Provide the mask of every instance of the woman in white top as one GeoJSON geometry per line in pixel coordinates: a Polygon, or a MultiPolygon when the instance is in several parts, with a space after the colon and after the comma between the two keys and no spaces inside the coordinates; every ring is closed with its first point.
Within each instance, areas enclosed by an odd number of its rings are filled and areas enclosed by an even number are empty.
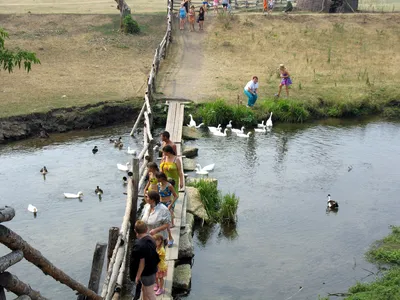
{"type": "Polygon", "coordinates": [[[147,203],[144,207],[142,216],[141,220],[145,222],[148,228],[150,235],[161,234],[163,237],[165,245],[168,241],[168,234],[167,229],[171,223],[171,216],[170,212],[166,206],[160,202],[160,197],[158,192],[154,191],[149,191],[145,198],[147,203]]]}
{"type": "Polygon", "coordinates": [[[250,107],[254,106],[255,103],[258,97],[257,91],[258,89],[258,77],[253,75],[252,80],[249,81],[244,88],[244,92],[245,94],[248,98],[248,102],[247,106],[250,107]]]}

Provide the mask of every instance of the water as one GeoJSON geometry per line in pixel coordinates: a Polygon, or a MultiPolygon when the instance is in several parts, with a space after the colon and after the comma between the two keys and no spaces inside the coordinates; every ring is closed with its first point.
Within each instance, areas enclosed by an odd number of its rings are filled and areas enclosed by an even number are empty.
{"type": "MultiPolygon", "coordinates": [[[[337,123],[275,126],[271,132],[246,139],[235,137],[210,137],[189,143],[199,147],[198,162],[202,164],[217,163],[212,176],[219,180],[219,188],[224,192],[235,192],[240,198],[237,226],[234,231],[216,226],[204,228],[195,234],[195,254],[191,293],[188,299],[262,299],[269,300],[314,299],[329,292],[344,292],[352,284],[369,274],[363,268],[374,271],[374,267],[363,260],[363,254],[373,241],[389,233],[388,224],[398,224],[400,165],[400,124],[380,122],[360,123],[336,121],[337,123]],[[326,214],[326,196],[329,192],[340,204],[339,213],[326,214]],[[348,165],[354,167],[349,173],[348,165]]],[[[95,242],[107,242],[108,230],[110,226],[120,226],[125,206],[124,188],[121,181],[123,173],[117,170],[116,163],[126,163],[131,156],[116,149],[108,142],[108,138],[122,135],[125,146],[137,149],[141,144],[141,133],[136,141],[128,137],[129,125],[56,135],[49,140],[29,140],[0,147],[0,205],[10,205],[16,209],[16,218],[5,224],[42,252],[50,261],[80,282],[87,284],[95,242]],[[62,192],[76,193],[81,190],[84,194],[83,201],[63,198],[62,192]],[[101,202],[93,192],[98,184],[105,191],[101,202]],[[34,204],[39,210],[37,218],[27,211],[28,204],[34,204]],[[45,164],[50,172],[44,181],[38,170],[45,164]],[[96,156],[90,152],[95,144],[100,148],[96,156]]],[[[74,292],[56,282],[29,263],[24,261],[11,268],[11,272],[50,299],[65,300],[75,298],[74,292]]],[[[10,251],[5,247],[0,245],[0,256],[10,251]]]]}

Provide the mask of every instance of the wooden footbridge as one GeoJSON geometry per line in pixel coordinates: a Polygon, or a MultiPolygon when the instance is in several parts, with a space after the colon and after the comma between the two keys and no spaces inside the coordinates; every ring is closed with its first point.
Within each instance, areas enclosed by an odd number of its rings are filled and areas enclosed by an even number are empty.
{"type": "MultiPolygon", "coordinates": [[[[98,300],[106,300],[131,299],[130,290],[133,285],[129,277],[130,255],[135,238],[133,229],[137,218],[139,193],[144,184],[147,173],[146,167],[148,162],[157,160],[158,148],[151,132],[153,116],[151,105],[155,88],[155,81],[161,61],[165,58],[172,34],[173,0],[168,0],[167,27],[166,33],[156,51],[147,82],[147,87],[142,108],[130,134],[134,137],[137,129],[142,119],[144,124],[143,131],[144,144],[141,152],[132,160],[127,189],[126,208],[120,228],[112,227],[109,231],[108,244],[96,243],[88,287],[76,281],[54,265],[48,260],[36,249],[23,240],[21,236],[4,226],[0,224],[0,242],[12,250],[12,252],[0,258],[0,300],[6,300],[4,288],[18,296],[17,300],[47,300],[43,295],[6,270],[24,258],[31,263],[42,270],[44,274],[52,277],[56,280],[76,291],[78,295],[77,300],[91,299],[98,300]],[[104,282],[100,293],[99,288],[103,270],[104,258],[107,257],[107,268],[104,282]]],[[[178,258],[181,228],[186,228],[186,199],[184,186],[179,192],[179,196],[175,208],[175,226],[171,230],[174,241],[173,247],[166,249],[166,258],[168,266],[168,273],[165,283],[165,294],[156,299],[172,299],[172,292],[175,264],[178,258]]],[[[176,144],[178,156],[181,160],[182,142],[182,129],[184,117],[184,104],[178,101],[169,101],[166,130],[170,132],[170,139],[176,144]]],[[[0,223],[12,220],[15,215],[14,209],[6,206],[0,209],[0,223]]]]}

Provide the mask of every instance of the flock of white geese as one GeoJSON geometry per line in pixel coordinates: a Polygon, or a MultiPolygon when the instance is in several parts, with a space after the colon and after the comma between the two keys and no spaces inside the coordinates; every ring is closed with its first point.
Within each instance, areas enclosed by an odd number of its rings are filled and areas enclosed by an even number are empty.
{"type": "MultiPolygon", "coordinates": [[[[244,132],[245,128],[243,125],[240,129],[232,128],[232,123],[231,119],[222,132],[222,130],[221,123],[220,125],[219,123],[217,127],[212,126],[208,126],[208,131],[215,136],[218,136],[223,137],[227,136],[227,132],[230,131],[236,134],[236,136],[244,138],[248,138],[254,132],[250,131],[246,133],[244,132]]],[[[257,128],[253,129],[255,133],[265,133],[271,130],[272,126],[273,126],[272,117],[273,113],[271,111],[269,118],[265,123],[264,119],[261,123],[257,124],[257,128]]],[[[189,124],[187,124],[188,127],[193,128],[199,128],[205,124],[201,123],[197,126],[196,122],[191,114],[189,114],[190,120],[189,124]]]]}

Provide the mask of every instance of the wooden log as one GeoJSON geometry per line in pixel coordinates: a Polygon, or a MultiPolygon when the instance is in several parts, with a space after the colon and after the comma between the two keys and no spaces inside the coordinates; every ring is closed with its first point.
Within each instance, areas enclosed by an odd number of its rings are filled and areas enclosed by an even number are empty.
{"type": "MultiPolygon", "coordinates": [[[[21,296],[20,296],[13,300],[31,300],[31,298],[27,295],[23,295],[21,296]]],[[[1,300],[1,296],[0,298],[1,300]]]]}
{"type": "Polygon", "coordinates": [[[148,171],[147,173],[147,169],[146,169],[143,174],[139,181],[139,191],[143,185],[146,178],[148,171]]]}
{"type": "MultiPolygon", "coordinates": [[[[3,225],[0,225],[0,242],[12,250],[22,250],[24,254],[25,259],[35,265],[42,270],[44,274],[49,275],[58,281],[66,285],[72,289],[78,291],[79,293],[89,297],[88,299],[101,300],[101,297],[78,282],[73,279],[61,270],[56,267],[48,260],[37,250],[31,246],[17,234],[3,225]]],[[[18,295],[27,294],[28,293],[22,293],[18,295]]]]}
{"type": "Polygon", "coordinates": [[[105,297],[103,298],[106,300],[111,300],[113,296],[116,284],[116,282],[121,265],[125,255],[125,242],[124,242],[119,245],[119,246],[116,257],[115,262],[113,265],[111,274],[107,289],[107,293],[105,297]]]}
{"type": "Polygon", "coordinates": [[[4,273],[0,273],[0,285],[10,291],[19,296],[23,295],[27,295],[33,300],[47,300],[47,298],[43,297],[40,293],[40,292],[34,290],[27,284],[21,281],[15,276],[8,272],[2,272],[4,273]]]}
{"type": "Polygon", "coordinates": [[[110,263],[111,257],[112,259],[113,252],[115,248],[118,238],[119,232],[119,228],[117,227],[111,227],[109,230],[108,246],[107,255],[107,270],[110,263]]]}
{"type": "Polygon", "coordinates": [[[152,114],[152,108],[151,110],[150,100],[148,96],[146,94],[145,96],[145,101],[146,109],[145,113],[147,112],[148,114],[152,114]]]}
{"type": "MultiPolygon", "coordinates": [[[[125,282],[125,278],[126,270],[129,268],[126,268],[130,266],[126,263],[128,259],[128,253],[129,243],[125,243],[125,253],[118,275],[114,294],[112,298],[112,300],[119,300],[121,296],[122,292],[123,283],[125,282]]],[[[130,228],[127,233],[127,240],[129,240],[130,230],[130,228]]],[[[129,274],[129,273],[130,272],[126,273],[129,274]]]]}
{"type": "Polygon", "coordinates": [[[121,235],[119,235],[117,241],[117,242],[113,251],[113,254],[109,264],[106,277],[104,281],[101,295],[103,298],[106,297],[110,280],[111,275],[116,259],[118,250],[121,244],[122,238],[121,240],[121,235]]]}
{"type": "Polygon", "coordinates": [[[134,158],[132,162],[133,170],[132,183],[132,197],[131,195],[132,208],[130,218],[130,235],[131,237],[129,246],[131,247],[133,246],[133,242],[136,238],[136,233],[135,235],[134,227],[136,222],[137,210],[137,205],[139,189],[139,160],[134,158]]]}
{"type": "Polygon", "coordinates": [[[134,136],[134,132],[135,132],[144,113],[146,106],[146,104],[143,104],[142,108],[132,129],[130,135],[133,136],[134,136]]]}
{"type": "Polygon", "coordinates": [[[144,113],[145,117],[145,129],[147,133],[148,139],[150,141],[154,140],[153,139],[153,135],[152,137],[150,122],[149,118],[149,114],[146,112],[144,113]]]}
{"type": "MultiPolygon", "coordinates": [[[[93,257],[91,272],[89,281],[88,286],[88,288],[96,293],[98,293],[100,279],[101,277],[104,261],[107,244],[103,243],[97,243],[95,249],[93,257]]],[[[76,300],[85,300],[87,299],[84,295],[79,295],[76,300]]]]}
{"type": "Polygon", "coordinates": [[[16,250],[2,257],[0,257],[0,273],[5,271],[8,268],[13,265],[22,260],[23,256],[23,254],[22,250],[16,250]]]}
{"type": "Polygon", "coordinates": [[[3,206],[5,207],[0,207],[0,223],[9,221],[13,219],[15,215],[15,210],[13,208],[8,206],[3,206]]]}
{"type": "MultiPolygon", "coordinates": [[[[142,150],[139,154],[137,158],[140,160],[143,159],[148,147],[149,144],[146,140],[144,143],[144,146],[142,150]]],[[[146,132],[145,130],[144,132],[146,132]]]]}

